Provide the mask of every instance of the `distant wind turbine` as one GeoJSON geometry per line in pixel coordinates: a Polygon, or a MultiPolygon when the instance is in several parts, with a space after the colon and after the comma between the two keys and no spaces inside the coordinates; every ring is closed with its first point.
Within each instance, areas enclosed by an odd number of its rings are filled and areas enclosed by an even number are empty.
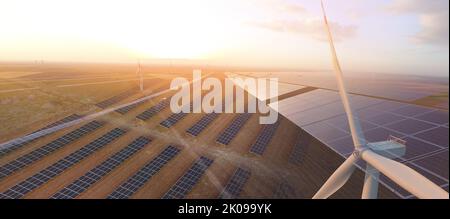
{"type": "Polygon", "coordinates": [[[144,81],[143,76],[143,74],[141,68],[141,64],[139,60],[138,62],[138,66],[136,72],[137,76],[138,74],[140,78],[140,91],[143,92],[144,88],[143,79],[144,81]]]}
{"type": "Polygon", "coordinates": [[[375,199],[378,195],[378,178],[380,172],[409,192],[419,198],[430,199],[449,199],[449,193],[414,170],[403,164],[392,160],[393,159],[404,155],[405,151],[405,141],[391,136],[387,141],[372,143],[367,143],[364,137],[358,118],[354,116],[344,82],[343,75],[336,52],[332,36],[322,0],[321,5],[332,57],[333,65],[337,81],[340,96],[347,116],[354,145],[354,152],[331,176],[314,196],[313,199],[321,199],[328,198],[338,190],[348,181],[355,169],[355,165],[358,160],[363,160],[367,163],[364,183],[362,195],[362,199],[375,199]]]}

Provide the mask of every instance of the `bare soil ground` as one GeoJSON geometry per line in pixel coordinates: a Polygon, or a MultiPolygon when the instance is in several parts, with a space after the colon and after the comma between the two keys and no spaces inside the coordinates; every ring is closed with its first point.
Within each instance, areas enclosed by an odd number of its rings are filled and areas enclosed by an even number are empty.
{"type": "MultiPolygon", "coordinates": [[[[281,123],[262,156],[248,151],[260,133],[262,127],[258,122],[259,114],[254,114],[239,132],[237,136],[226,146],[216,143],[216,139],[238,114],[221,114],[197,138],[187,134],[186,130],[202,118],[205,114],[189,114],[168,130],[159,124],[172,113],[168,108],[146,121],[141,121],[135,117],[158,103],[161,99],[170,97],[173,92],[150,100],[123,115],[115,112],[102,116],[98,120],[106,121],[106,125],[67,145],[34,163],[0,180],[0,192],[3,192],[91,142],[116,127],[123,127],[129,130],[127,134],[119,138],[27,194],[24,198],[48,198],[126,146],[139,136],[150,136],[153,140],[140,151],[114,169],[76,198],[105,198],[113,191],[169,145],[173,145],[181,149],[180,153],[159,171],[130,198],[161,198],[191,166],[201,155],[215,160],[185,198],[217,198],[237,168],[242,167],[250,170],[251,175],[239,197],[246,198],[273,198],[281,183],[288,184],[294,191],[289,198],[310,198],[341,163],[342,158],[318,141],[311,141],[305,149],[303,163],[293,164],[288,161],[300,135],[308,135],[288,120],[280,116],[281,123]]],[[[100,111],[94,104],[137,86],[137,81],[109,84],[97,84],[67,87],[57,87],[61,85],[101,82],[107,80],[135,77],[135,66],[56,65],[54,66],[40,66],[37,70],[32,67],[6,67],[0,70],[0,90],[28,87],[39,87],[35,90],[0,93],[0,142],[29,133],[70,114],[87,114],[100,111]],[[29,74],[21,73],[15,77],[11,75],[13,70],[17,72],[33,71],[29,74]],[[102,78],[113,72],[111,78],[102,78]]],[[[180,68],[144,67],[146,77],[160,79],[160,82],[147,84],[145,93],[137,93],[116,104],[127,103],[157,90],[168,86],[169,80],[175,76],[191,77],[192,68],[180,68]]],[[[2,166],[32,151],[81,126],[81,124],[53,133],[0,158],[0,165],[2,166]]],[[[335,194],[332,198],[359,198],[364,175],[359,171],[342,190],[335,194]]],[[[396,198],[397,196],[381,186],[380,195],[385,198],[396,198]]]]}

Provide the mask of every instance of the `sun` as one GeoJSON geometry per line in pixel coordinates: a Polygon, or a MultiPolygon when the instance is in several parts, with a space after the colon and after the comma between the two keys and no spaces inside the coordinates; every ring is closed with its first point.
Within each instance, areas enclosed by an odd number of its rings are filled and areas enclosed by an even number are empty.
{"type": "Polygon", "coordinates": [[[121,21],[122,27],[126,26],[120,33],[115,35],[118,43],[143,56],[156,58],[204,59],[221,47],[224,38],[223,27],[223,22],[216,19],[212,11],[199,1],[195,5],[191,2],[179,1],[157,1],[159,2],[144,3],[142,8],[154,10],[142,10],[125,12],[121,21]]]}

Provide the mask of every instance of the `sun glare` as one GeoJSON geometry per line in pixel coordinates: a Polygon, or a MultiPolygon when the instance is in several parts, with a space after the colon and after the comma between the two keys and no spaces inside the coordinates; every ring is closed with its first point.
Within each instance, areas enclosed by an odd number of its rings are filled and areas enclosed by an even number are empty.
{"type": "MultiPolygon", "coordinates": [[[[202,59],[207,58],[209,54],[219,49],[224,32],[222,27],[228,23],[225,10],[218,5],[223,1],[208,4],[203,0],[183,1],[177,0],[167,0],[163,1],[147,0],[113,1],[100,0],[96,1],[81,0],[77,1],[65,1],[45,0],[37,2],[31,1],[18,0],[8,2],[8,10],[0,10],[0,17],[14,17],[14,24],[6,23],[10,31],[4,35],[15,36],[10,41],[18,41],[21,36],[31,36],[23,30],[32,31],[33,38],[58,39],[74,39],[105,43],[128,50],[139,56],[155,58],[169,58],[202,59]],[[8,11],[21,11],[20,17],[8,11]]],[[[70,40],[65,46],[70,47],[70,40]]]]}
{"type": "Polygon", "coordinates": [[[160,1],[154,2],[150,1],[149,3],[143,3],[144,8],[153,8],[153,10],[146,12],[140,11],[141,14],[137,16],[130,14],[123,16],[127,23],[133,23],[131,17],[138,20],[140,26],[133,26],[131,32],[122,36],[123,38],[118,39],[118,43],[122,44],[126,47],[143,55],[158,58],[176,58],[199,59],[207,58],[208,54],[218,49],[220,35],[218,27],[220,25],[214,17],[210,10],[201,7],[201,4],[194,4],[181,1],[160,1]]]}

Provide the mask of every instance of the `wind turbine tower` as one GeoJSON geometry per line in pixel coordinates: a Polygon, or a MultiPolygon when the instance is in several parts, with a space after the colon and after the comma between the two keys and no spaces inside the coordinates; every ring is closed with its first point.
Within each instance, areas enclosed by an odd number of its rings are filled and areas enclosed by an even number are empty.
{"type": "Polygon", "coordinates": [[[138,65],[138,67],[136,73],[137,74],[139,75],[140,79],[140,91],[143,92],[144,88],[144,86],[143,81],[144,83],[143,74],[141,69],[141,65],[139,60],[138,65]]]}

